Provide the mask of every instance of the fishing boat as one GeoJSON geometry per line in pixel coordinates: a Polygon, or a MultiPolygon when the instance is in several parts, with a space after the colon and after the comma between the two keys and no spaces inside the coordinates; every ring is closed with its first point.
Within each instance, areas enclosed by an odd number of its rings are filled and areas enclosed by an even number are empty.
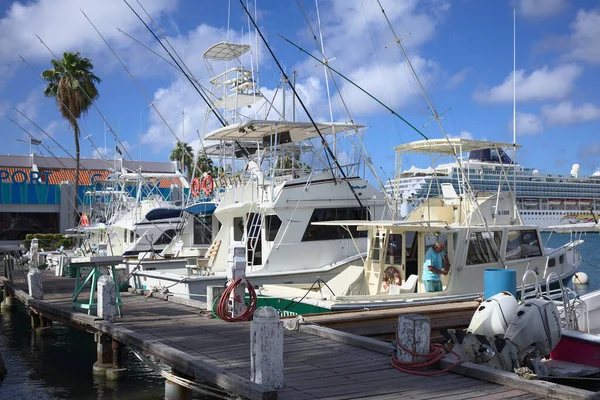
{"type": "Polygon", "coordinates": [[[388,218],[392,207],[384,193],[359,176],[369,156],[364,154],[364,146],[346,150],[347,162],[340,163],[334,150],[328,148],[330,141],[340,146],[362,136],[365,127],[359,124],[338,122],[303,122],[286,119],[284,113],[279,113],[261,94],[252,70],[245,69],[240,60],[250,49],[249,45],[221,42],[210,47],[203,56],[213,72],[213,63],[226,66],[225,72],[215,74],[211,79],[212,112],[218,109],[224,126],[204,134],[207,154],[219,160],[221,172],[215,179],[221,188],[215,192],[217,204],[213,214],[218,230],[205,256],[189,260],[184,268],[163,268],[158,260],[152,264],[129,262],[128,269],[132,276],[132,286],[143,289],[168,290],[172,293],[198,299],[206,295],[207,286],[224,285],[227,279],[226,268],[232,246],[245,246],[247,259],[246,275],[253,285],[288,283],[311,283],[318,277],[330,279],[367,252],[366,232],[358,232],[352,227],[347,230],[339,226],[315,226],[314,222],[340,220],[370,220],[388,218]],[[251,106],[260,101],[266,102],[279,119],[247,118],[252,111],[237,112],[240,106],[251,106]]]}
{"type": "MultiPolygon", "coordinates": [[[[445,302],[480,297],[484,290],[484,272],[490,269],[510,269],[516,271],[517,282],[521,282],[524,276],[532,271],[543,281],[550,277],[549,284],[556,284],[560,281],[568,281],[579,268],[582,259],[576,247],[583,242],[576,239],[556,249],[544,248],[538,225],[523,225],[512,191],[471,192],[466,173],[455,177],[462,192],[457,193],[451,183],[440,183],[440,195],[420,203],[403,221],[343,221],[313,222],[317,226],[340,226],[367,234],[368,249],[366,258],[360,263],[353,264],[339,275],[310,291],[307,286],[292,285],[264,286],[260,292],[263,296],[310,304],[323,311],[330,311],[397,306],[419,303],[445,302]],[[443,291],[426,293],[422,277],[426,251],[437,241],[445,242],[451,266],[447,276],[442,276],[443,291]]],[[[397,146],[397,154],[433,153],[449,155],[485,148],[499,148],[507,145],[503,143],[458,139],[420,141],[397,146]]]]}

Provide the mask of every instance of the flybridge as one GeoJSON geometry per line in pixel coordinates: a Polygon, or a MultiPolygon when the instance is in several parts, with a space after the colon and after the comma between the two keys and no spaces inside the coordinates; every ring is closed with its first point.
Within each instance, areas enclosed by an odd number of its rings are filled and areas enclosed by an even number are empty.
{"type": "Polygon", "coordinates": [[[44,171],[40,172],[36,171],[26,171],[18,169],[11,172],[7,170],[0,169],[0,183],[4,183],[8,181],[15,183],[24,183],[28,182],[32,184],[35,183],[41,184],[42,183],[49,184],[49,176],[54,172],[50,171],[44,171]],[[45,177],[42,181],[42,174],[45,177]]]}

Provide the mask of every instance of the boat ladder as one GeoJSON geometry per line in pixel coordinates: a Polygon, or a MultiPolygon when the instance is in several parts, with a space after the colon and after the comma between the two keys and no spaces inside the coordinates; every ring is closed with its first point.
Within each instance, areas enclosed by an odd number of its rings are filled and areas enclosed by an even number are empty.
{"type": "Polygon", "coordinates": [[[385,265],[384,250],[387,248],[389,240],[389,236],[386,231],[381,231],[372,236],[369,245],[369,250],[365,268],[365,272],[370,294],[380,294],[382,290],[383,278],[383,272],[385,265]]]}
{"type": "Polygon", "coordinates": [[[263,219],[260,213],[261,212],[251,213],[250,224],[247,229],[246,243],[247,255],[247,266],[251,268],[254,266],[254,258],[257,247],[261,237],[262,225],[262,221],[263,219]]]}

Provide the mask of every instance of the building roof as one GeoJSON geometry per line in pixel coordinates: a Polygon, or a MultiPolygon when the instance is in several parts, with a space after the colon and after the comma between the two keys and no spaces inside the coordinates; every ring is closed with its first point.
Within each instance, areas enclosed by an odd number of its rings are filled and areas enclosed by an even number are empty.
{"type": "MultiPolygon", "coordinates": [[[[16,174],[13,182],[20,182],[29,181],[31,172],[36,170],[35,166],[40,175],[40,182],[46,183],[53,185],[67,181],[74,182],[76,164],[75,160],[68,158],[43,157],[35,155],[27,156],[0,155],[0,170],[6,170],[11,178],[16,171],[22,171],[27,175],[26,180],[23,174],[16,174]]],[[[128,170],[143,172],[145,174],[173,174],[177,170],[175,162],[129,161],[119,159],[114,162],[97,159],[80,159],[80,166],[79,179],[80,185],[86,186],[91,184],[92,177],[96,175],[95,179],[106,179],[113,170],[121,171],[123,167],[128,170]]],[[[158,187],[167,188],[173,185],[182,185],[181,181],[176,178],[160,178],[158,187]]]]}
{"type": "MultiPolygon", "coordinates": [[[[130,161],[122,159],[109,160],[82,158],[80,160],[81,170],[104,170],[102,171],[115,170],[119,171],[123,168],[130,170],[141,170],[143,172],[153,172],[176,173],[176,162],[169,161],[165,162],[134,160],[130,161]]],[[[6,169],[10,167],[19,169],[32,168],[34,164],[40,169],[75,169],[76,163],[74,159],[63,157],[47,157],[34,154],[30,155],[0,155],[0,169],[6,169]]]]}

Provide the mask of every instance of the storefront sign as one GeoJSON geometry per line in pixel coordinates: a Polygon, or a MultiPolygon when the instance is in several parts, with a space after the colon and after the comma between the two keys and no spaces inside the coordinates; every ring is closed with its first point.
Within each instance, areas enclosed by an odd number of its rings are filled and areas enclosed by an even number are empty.
{"type": "Polygon", "coordinates": [[[35,171],[30,171],[16,170],[11,174],[8,170],[4,170],[0,169],[0,183],[12,182],[15,183],[36,183],[40,184],[44,183],[49,184],[49,176],[53,173],[50,171],[45,171],[41,172],[35,171]],[[45,177],[43,182],[41,179],[42,174],[45,177]]]}

